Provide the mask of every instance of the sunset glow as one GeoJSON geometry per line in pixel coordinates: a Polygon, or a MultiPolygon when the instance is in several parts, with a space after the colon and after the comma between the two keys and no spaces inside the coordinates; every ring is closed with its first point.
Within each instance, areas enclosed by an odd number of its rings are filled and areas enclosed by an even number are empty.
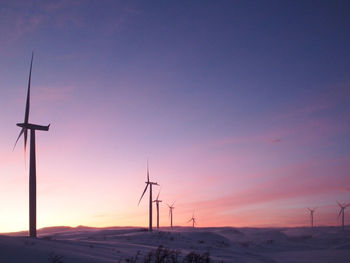
{"type": "MultiPolygon", "coordinates": [[[[341,5],[328,5],[320,1],[314,7],[310,1],[274,3],[273,8],[262,1],[252,7],[245,1],[204,2],[200,5],[190,2],[158,2],[80,1],[39,1],[35,3],[24,1],[5,1],[0,10],[0,71],[0,121],[0,232],[28,230],[28,155],[23,155],[23,138],[12,152],[19,130],[16,125],[23,118],[31,52],[34,51],[30,121],[51,125],[48,132],[37,131],[37,228],[49,226],[148,226],[148,197],[137,204],[145,186],[147,159],[150,166],[150,178],[161,186],[153,186],[154,199],[160,189],[160,226],[170,226],[168,204],[175,202],[174,226],[192,226],[188,221],[194,211],[198,226],[302,226],[310,224],[307,207],[318,207],[315,213],[315,225],[339,225],[337,201],[350,203],[350,34],[343,34],[350,26],[350,17],[341,5]]],[[[350,213],[345,223],[350,225],[350,213]]]]}

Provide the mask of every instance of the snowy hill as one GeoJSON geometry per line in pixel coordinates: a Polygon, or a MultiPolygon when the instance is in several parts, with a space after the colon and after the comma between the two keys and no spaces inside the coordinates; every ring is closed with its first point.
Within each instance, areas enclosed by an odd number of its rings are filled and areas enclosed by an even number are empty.
{"type": "Polygon", "coordinates": [[[54,263],[131,262],[207,262],[210,258],[210,262],[245,262],[249,263],[258,262],[306,262],[324,263],[333,262],[341,263],[349,262],[350,254],[350,231],[342,232],[338,227],[325,227],[317,228],[313,231],[308,228],[233,228],[229,227],[219,228],[191,228],[177,227],[173,229],[163,228],[159,231],[148,232],[141,228],[128,227],[94,228],[80,226],[75,228],[67,227],[55,227],[39,229],[39,239],[24,238],[25,232],[9,233],[0,236],[0,263],[45,263],[50,262],[54,263]],[[162,256],[164,261],[160,261],[162,256]]]}

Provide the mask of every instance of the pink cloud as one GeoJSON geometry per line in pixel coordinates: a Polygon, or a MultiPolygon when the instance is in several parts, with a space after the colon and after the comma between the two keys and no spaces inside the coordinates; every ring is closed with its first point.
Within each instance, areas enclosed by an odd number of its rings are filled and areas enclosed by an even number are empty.
{"type": "MultiPolygon", "coordinates": [[[[350,185],[350,180],[348,173],[350,166],[350,157],[336,160],[324,160],[312,163],[298,164],[293,167],[285,167],[275,171],[273,173],[281,173],[277,176],[274,176],[270,179],[235,193],[217,199],[193,203],[192,206],[209,213],[214,213],[225,214],[225,211],[231,211],[232,209],[247,208],[258,205],[263,209],[266,203],[297,198],[307,198],[314,195],[335,194],[339,193],[344,185],[350,185]],[[333,174],[334,179],[330,178],[329,174],[333,174]]],[[[266,178],[271,178],[271,174],[265,174],[266,178]]]]}

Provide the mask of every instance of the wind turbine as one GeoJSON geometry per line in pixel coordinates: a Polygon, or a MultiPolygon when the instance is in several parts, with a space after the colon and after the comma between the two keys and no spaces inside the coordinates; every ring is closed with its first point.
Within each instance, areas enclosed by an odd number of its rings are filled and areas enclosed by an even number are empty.
{"type": "Polygon", "coordinates": [[[155,202],[156,203],[157,213],[157,229],[159,229],[159,203],[163,201],[161,200],[159,200],[159,196],[160,192],[159,192],[156,199],[152,202],[155,202]]]}
{"type": "Polygon", "coordinates": [[[174,203],[170,206],[171,205],[167,204],[169,208],[169,214],[171,221],[171,228],[173,228],[173,209],[175,208],[174,205],[175,202],[172,202],[174,203]]]}
{"type": "Polygon", "coordinates": [[[194,218],[194,213],[193,212],[192,218],[186,223],[188,223],[192,221],[192,227],[194,228],[196,224],[196,218],[194,218]]]}
{"type": "Polygon", "coordinates": [[[345,211],[345,207],[346,209],[349,205],[350,207],[350,204],[344,204],[346,203],[340,204],[342,203],[337,202],[340,208],[340,211],[338,215],[338,219],[341,215],[342,217],[342,230],[344,230],[344,223],[345,211]]]}
{"type": "Polygon", "coordinates": [[[152,200],[153,202],[152,195],[152,185],[159,185],[159,184],[155,182],[151,182],[149,179],[149,172],[148,161],[147,163],[147,177],[146,186],[139,201],[138,205],[139,205],[148,187],[149,186],[150,186],[150,190],[149,205],[149,231],[152,231],[152,200]]]}
{"type": "Polygon", "coordinates": [[[312,229],[314,226],[314,213],[316,209],[316,207],[312,209],[310,208],[307,209],[310,211],[311,226],[312,229]]]}
{"type": "Polygon", "coordinates": [[[32,71],[33,57],[33,52],[32,54],[30,68],[28,85],[25,112],[24,123],[17,123],[17,127],[18,126],[22,128],[16,141],[13,150],[23,133],[24,137],[24,152],[26,152],[27,136],[28,130],[30,130],[30,158],[29,181],[29,237],[37,237],[36,228],[36,163],[35,140],[35,130],[48,131],[51,124],[45,126],[29,123],[30,99],[31,75],[32,71]]]}

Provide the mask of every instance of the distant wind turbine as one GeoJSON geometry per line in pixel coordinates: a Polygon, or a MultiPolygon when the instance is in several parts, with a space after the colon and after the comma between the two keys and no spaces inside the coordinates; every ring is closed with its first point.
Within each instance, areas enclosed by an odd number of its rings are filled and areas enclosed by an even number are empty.
{"type": "Polygon", "coordinates": [[[316,209],[316,207],[312,209],[310,208],[307,209],[310,211],[311,228],[315,227],[314,226],[314,213],[316,209]]]}
{"type": "Polygon", "coordinates": [[[173,209],[175,208],[174,205],[175,202],[172,202],[174,203],[170,206],[171,205],[167,204],[169,208],[169,215],[171,222],[171,228],[173,228],[173,209]]]}
{"type": "Polygon", "coordinates": [[[196,218],[194,216],[194,212],[192,216],[192,218],[186,223],[188,223],[192,221],[192,227],[194,228],[196,224],[196,218]]]}
{"type": "Polygon", "coordinates": [[[157,213],[157,229],[159,229],[159,203],[163,201],[161,200],[159,200],[159,196],[160,192],[159,192],[156,199],[152,202],[155,202],[156,203],[157,213]]]}
{"type": "Polygon", "coordinates": [[[340,208],[340,211],[338,215],[338,219],[341,215],[342,217],[342,230],[344,230],[344,223],[345,211],[345,207],[346,209],[349,205],[350,207],[350,204],[344,204],[346,203],[340,204],[342,203],[337,202],[340,208]]]}
{"type": "Polygon", "coordinates": [[[152,231],[152,200],[153,202],[152,195],[152,185],[159,185],[159,184],[155,182],[151,182],[149,179],[149,172],[148,161],[147,164],[147,177],[146,186],[138,203],[138,205],[139,205],[144,195],[147,190],[148,186],[150,186],[150,190],[149,205],[149,231],[152,231]]]}
{"type": "Polygon", "coordinates": [[[30,99],[31,75],[32,71],[33,57],[33,52],[32,54],[30,68],[28,85],[27,92],[25,112],[24,123],[17,123],[17,127],[18,126],[22,128],[16,141],[13,150],[23,133],[24,137],[24,151],[26,154],[27,136],[28,130],[30,130],[30,159],[29,182],[29,237],[37,237],[36,228],[36,163],[35,140],[35,130],[47,131],[49,130],[50,124],[47,126],[45,126],[29,123],[30,99]]]}

